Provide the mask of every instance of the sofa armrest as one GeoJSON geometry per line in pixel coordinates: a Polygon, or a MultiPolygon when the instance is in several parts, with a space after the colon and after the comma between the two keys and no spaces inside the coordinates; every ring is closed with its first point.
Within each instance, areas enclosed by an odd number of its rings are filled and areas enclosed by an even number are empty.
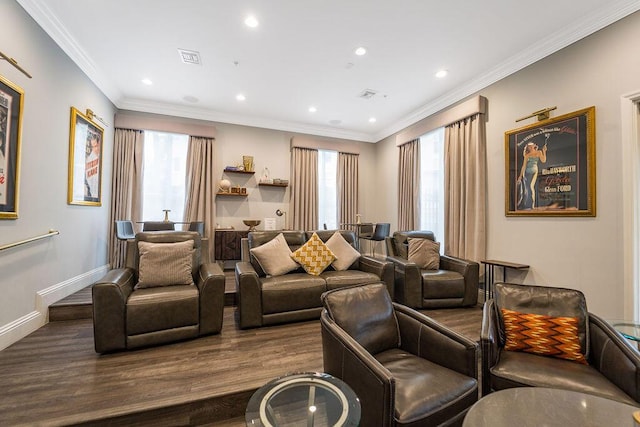
{"type": "Polygon", "coordinates": [[[499,342],[498,321],[494,307],[494,300],[492,299],[486,302],[483,308],[482,326],[481,327],[480,342],[482,353],[482,388],[481,393],[483,397],[491,391],[490,386],[490,369],[498,362],[499,350],[499,342]]]}
{"type": "Polygon", "coordinates": [[[589,313],[589,332],[590,342],[589,363],[593,366],[609,380],[636,401],[640,403],[640,355],[622,335],[609,324],[596,315],[589,313]]]}
{"type": "Polygon", "coordinates": [[[136,283],[136,276],[134,270],[130,268],[121,268],[110,271],[92,286],[92,297],[94,340],[95,351],[99,353],[124,349],[126,348],[126,303],[129,296],[132,292],[136,283]]]}
{"type": "Polygon", "coordinates": [[[479,347],[477,343],[446,327],[421,313],[402,305],[395,303],[394,307],[399,324],[401,348],[415,355],[470,377],[478,378],[479,347]]]}
{"type": "Polygon", "coordinates": [[[456,271],[464,277],[465,289],[462,306],[468,306],[477,304],[479,279],[479,264],[476,262],[446,255],[442,255],[440,259],[440,268],[445,270],[456,271]]]}
{"type": "Polygon", "coordinates": [[[384,260],[362,255],[359,260],[359,269],[362,271],[374,274],[378,276],[382,282],[386,284],[389,294],[393,301],[394,297],[394,270],[393,263],[384,260]]]}
{"type": "Polygon", "coordinates": [[[248,262],[237,262],[235,268],[235,274],[237,298],[237,304],[239,315],[239,325],[241,329],[262,326],[262,300],[261,296],[262,288],[260,279],[252,264],[248,262]]]}
{"type": "Polygon", "coordinates": [[[199,290],[199,305],[200,309],[199,330],[199,335],[205,335],[217,333],[221,331],[223,322],[224,312],[225,276],[220,266],[216,263],[205,263],[200,266],[196,283],[199,290]]]}
{"type": "Polygon", "coordinates": [[[395,287],[394,291],[395,301],[413,308],[422,308],[422,277],[420,268],[416,264],[398,256],[388,256],[387,261],[392,262],[394,267],[395,287]]]}
{"type": "Polygon", "coordinates": [[[393,425],[393,403],[395,399],[395,382],[390,372],[349,335],[345,332],[328,316],[324,309],[321,315],[321,327],[323,354],[323,370],[328,373],[342,380],[349,385],[359,398],[362,405],[360,425],[370,425],[389,426],[393,425]]]}

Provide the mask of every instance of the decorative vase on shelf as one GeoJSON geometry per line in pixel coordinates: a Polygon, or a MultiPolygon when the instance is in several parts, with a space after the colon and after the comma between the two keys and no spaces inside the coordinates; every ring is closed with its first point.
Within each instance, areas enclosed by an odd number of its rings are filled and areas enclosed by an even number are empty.
{"type": "Polygon", "coordinates": [[[254,169],[253,156],[243,156],[243,163],[244,171],[251,172],[253,172],[254,169]]]}
{"type": "Polygon", "coordinates": [[[268,168],[266,166],[263,170],[260,180],[261,183],[270,183],[273,181],[270,181],[270,172],[268,168]]]}
{"type": "Polygon", "coordinates": [[[219,191],[221,192],[228,193],[230,189],[231,185],[231,183],[229,180],[225,179],[221,179],[219,182],[219,191]]]}

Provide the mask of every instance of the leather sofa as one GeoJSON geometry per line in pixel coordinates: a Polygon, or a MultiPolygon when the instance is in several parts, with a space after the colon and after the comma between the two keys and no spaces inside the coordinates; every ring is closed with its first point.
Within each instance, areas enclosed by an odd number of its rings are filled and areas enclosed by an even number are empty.
{"type": "MultiPolygon", "coordinates": [[[[481,336],[482,362],[482,394],[513,387],[535,386],[565,389],[594,395],[638,406],[640,402],[640,354],[617,332],[598,316],[588,312],[584,295],[579,291],[572,289],[502,283],[495,283],[495,298],[488,301],[484,306],[481,336]],[[506,335],[502,309],[544,316],[576,318],[580,350],[588,364],[578,363],[572,360],[520,351],[505,350],[506,335]]],[[[519,332],[524,337],[532,334],[519,332]]]]}
{"type": "MultiPolygon", "coordinates": [[[[248,237],[242,240],[242,260],[236,264],[235,271],[238,315],[240,329],[314,319],[319,319],[321,311],[321,295],[327,290],[367,283],[383,281],[386,285],[389,293],[393,298],[393,265],[385,261],[362,255],[347,270],[337,271],[330,266],[318,276],[309,275],[301,268],[279,276],[267,277],[255,257],[249,251],[271,241],[279,234],[283,234],[290,249],[294,251],[303,245],[312,235],[314,231],[258,231],[249,233],[248,237]]],[[[355,232],[346,230],[338,230],[352,247],[357,248],[357,236],[355,232]]],[[[317,235],[325,243],[337,230],[317,230],[317,235]]]]}
{"type": "MultiPolygon", "coordinates": [[[[225,277],[223,272],[218,264],[207,262],[208,239],[202,238],[197,232],[158,231],[137,233],[134,239],[128,240],[125,267],[111,270],[92,286],[94,340],[96,352],[101,353],[143,347],[217,333],[221,331],[223,320],[225,277]],[[140,259],[139,242],[146,242],[154,244],[177,243],[186,241],[193,242],[192,248],[191,275],[192,283],[139,288],[140,259]]],[[[189,275],[188,269],[184,274],[189,275]]]]}
{"type": "Polygon", "coordinates": [[[423,269],[408,260],[408,238],[414,238],[427,239],[435,241],[435,237],[432,231],[396,231],[392,236],[385,239],[387,250],[387,260],[393,262],[395,270],[395,301],[416,309],[432,309],[450,307],[463,307],[476,305],[478,297],[479,269],[479,264],[476,262],[446,255],[440,255],[439,267],[434,270],[423,269]]]}
{"type": "Polygon", "coordinates": [[[328,291],[322,296],[324,308],[321,319],[324,371],[343,380],[357,395],[361,403],[361,426],[445,426],[460,425],[467,411],[478,400],[478,344],[454,332],[417,311],[391,301],[382,284],[378,283],[328,291]]]}

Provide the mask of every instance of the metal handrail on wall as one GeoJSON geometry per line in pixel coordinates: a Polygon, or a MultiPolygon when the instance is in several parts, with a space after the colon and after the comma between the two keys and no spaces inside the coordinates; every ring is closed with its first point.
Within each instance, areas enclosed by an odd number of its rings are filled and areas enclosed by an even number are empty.
{"type": "Polygon", "coordinates": [[[16,242],[0,246],[0,251],[1,251],[15,247],[24,244],[50,237],[60,234],[58,230],[51,229],[47,234],[45,234],[26,239],[16,242]]]}

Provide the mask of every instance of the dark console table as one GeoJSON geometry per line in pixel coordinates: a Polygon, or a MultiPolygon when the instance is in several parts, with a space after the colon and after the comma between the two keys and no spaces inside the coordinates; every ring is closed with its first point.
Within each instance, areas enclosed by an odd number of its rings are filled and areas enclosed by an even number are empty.
{"type": "Polygon", "coordinates": [[[214,253],[215,260],[241,260],[241,239],[248,236],[248,230],[215,230],[214,253]]]}
{"type": "Polygon", "coordinates": [[[484,301],[493,298],[493,292],[495,281],[495,267],[502,267],[502,281],[506,282],[506,269],[513,269],[519,270],[524,269],[528,269],[529,265],[514,263],[505,261],[493,260],[481,260],[485,267],[484,288],[484,301]]]}

